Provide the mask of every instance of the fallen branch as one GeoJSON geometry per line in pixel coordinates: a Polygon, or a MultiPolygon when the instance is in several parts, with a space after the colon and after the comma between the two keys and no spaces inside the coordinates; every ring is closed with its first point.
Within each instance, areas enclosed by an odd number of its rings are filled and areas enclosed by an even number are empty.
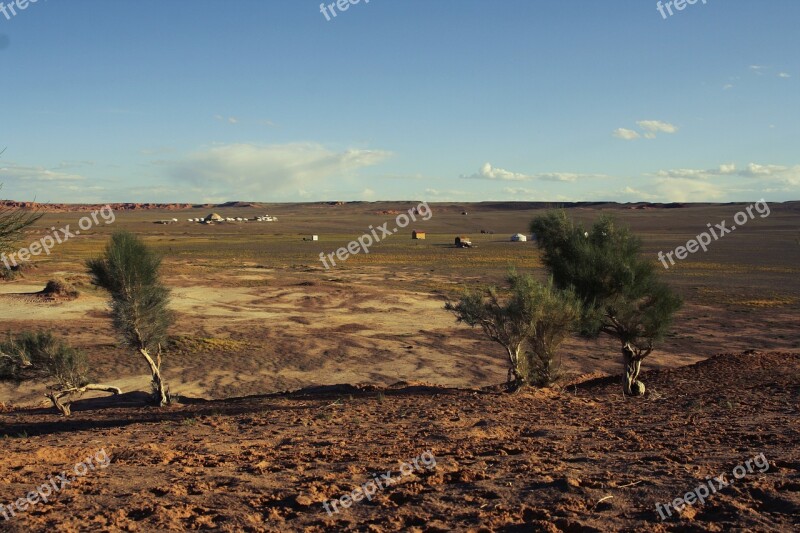
{"type": "Polygon", "coordinates": [[[82,394],[88,391],[98,391],[107,392],[113,395],[117,395],[121,394],[121,389],[112,386],[97,384],[88,384],[81,387],[75,387],[58,391],[54,391],[45,395],[46,397],[50,399],[56,409],[61,412],[63,416],[67,417],[71,415],[70,402],[64,403],[60,402],[62,398],[76,394],[82,394]]]}
{"type": "Polygon", "coordinates": [[[596,503],[593,507],[592,510],[596,509],[599,504],[605,501],[613,498],[613,496],[611,495],[609,495],[602,498],[598,501],[596,503]]]}

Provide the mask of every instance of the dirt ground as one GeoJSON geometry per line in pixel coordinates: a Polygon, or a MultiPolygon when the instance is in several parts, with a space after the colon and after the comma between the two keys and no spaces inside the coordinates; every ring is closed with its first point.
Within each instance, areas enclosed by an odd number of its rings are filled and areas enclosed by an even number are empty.
{"type": "Polygon", "coordinates": [[[180,531],[184,530],[265,531],[791,531],[800,526],[800,456],[798,422],[800,399],[800,355],[783,353],[751,353],[719,356],[688,367],[646,373],[650,393],[643,401],[622,398],[617,379],[597,379],[558,391],[534,391],[517,394],[405,384],[386,389],[341,386],[292,394],[184,404],[159,409],[79,402],[68,422],[42,410],[19,411],[3,415],[0,431],[15,435],[4,441],[4,456],[0,468],[0,502],[11,502],[63,471],[75,480],[47,503],[39,503],[2,525],[7,531],[180,531]],[[655,504],[670,502],[723,473],[732,484],[709,495],[704,505],[688,506],[662,522],[655,504]],[[351,506],[331,508],[330,502],[385,473],[393,482],[351,506]],[[73,467],[102,450],[103,463],[92,471],[73,467]],[[764,454],[758,468],[738,467],[764,454]]]}
{"type": "MultiPolygon", "coordinates": [[[[159,212],[119,212],[115,224],[88,232],[63,245],[15,282],[0,282],[0,334],[30,329],[50,329],[90,355],[96,381],[120,387],[128,394],[111,402],[87,397],[73,404],[73,418],[63,421],[43,402],[44,385],[0,383],[0,436],[5,435],[0,472],[0,503],[10,503],[102,447],[109,453],[110,465],[77,480],[51,501],[0,524],[0,530],[64,530],[155,531],[197,529],[236,531],[315,530],[523,531],[634,530],[793,530],[798,516],[798,354],[800,350],[800,203],[775,204],[769,217],[755,220],[663,273],[686,300],[671,333],[645,363],[648,397],[636,401],[620,396],[618,347],[608,341],[570,340],[562,350],[566,388],[508,396],[495,390],[507,375],[501,350],[442,310],[445,301],[466,289],[499,282],[510,266],[544,277],[535,243],[508,243],[544,206],[516,204],[432,205],[434,216],[413,226],[428,233],[426,241],[411,241],[410,227],[327,271],[318,259],[417,203],[286,204],[231,210],[222,216],[279,215],[279,223],[203,225],[186,223],[186,217],[204,216],[209,209],[171,213],[183,222],[165,226],[152,223],[167,216],[159,212]],[[103,294],[89,284],[82,261],[99,253],[111,231],[122,228],[138,233],[164,254],[164,273],[177,318],[163,373],[180,404],[163,409],[140,408],[141,392],[149,389],[145,365],[116,343],[103,294]],[[770,462],[769,471],[752,473],[699,506],[662,522],[654,508],[694,489],[707,476],[728,472],[761,452],[770,462]],[[329,517],[320,503],[368,482],[371,474],[397,468],[428,450],[437,458],[434,470],[418,471],[366,501],[329,517]],[[81,292],[76,300],[47,300],[36,295],[49,279],[65,278],[81,292]],[[459,251],[451,245],[454,235],[470,235],[477,248],[459,251]],[[310,393],[276,394],[320,385],[310,393]],[[321,241],[302,240],[314,232],[321,241]]],[[[673,250],[712,223],[732,218],[742,205],[697,205],[673,209],[598,205],[571,207],[567,212],[585,221],[611,211],[643,237],[647,254],[673,250]]],[[[79,213],[48,213],[28,238],[79,219],[79,213]]]]}

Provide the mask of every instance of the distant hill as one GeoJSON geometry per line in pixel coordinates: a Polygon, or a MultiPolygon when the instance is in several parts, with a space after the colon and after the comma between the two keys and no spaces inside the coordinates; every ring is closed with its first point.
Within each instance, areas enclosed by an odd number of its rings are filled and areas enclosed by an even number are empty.
{"type": "MultiPolygon", "coordinates": [[[[703,202],[665,203],[643,202],[622,203],[612,202],[560,202],[496,201],[492,202],[428,202],[442,211],[454,210],[463,211],[475,210],[522,211],[538,209],[576,208],[593,209],[675,209],[691,207],[705,207],[746,204],[750,202],[735,202],[719,203],[703,202]]],[[[135,203],[131,202],[104,204],[44,203],[7,200],[0,200],[0,209],[26,209],[50,212],[93,211],[108,205],[116,211],[168,210],[173,211],[195,209],[264,208],[275,203],[239,201],[230,201],[218,204],[212,203],[195,204],[187,203],[135,203]]],[[[406,204],[419,202],[419,200],[395,201],[366,201],[284,202],[280,204],[323,208],[328,207],[361,206],[387,213],[400,209],[405,209],[406,204]]],[[[771,202],[793,210],[800,210],[800,201],[771,202]]]]}

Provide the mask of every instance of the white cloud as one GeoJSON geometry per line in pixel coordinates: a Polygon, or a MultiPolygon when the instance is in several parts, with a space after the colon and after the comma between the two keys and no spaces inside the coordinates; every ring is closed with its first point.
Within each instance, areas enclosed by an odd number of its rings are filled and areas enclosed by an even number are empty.
{"type": "Polygon", "coordinates": [[[639,133],[633,130],[625,128],[617,128],[612,134],[614,137],[625,140],[632,140],[636,139],[640,137],[639,133]]]}
{"type": "Polygon", "coordinates": [[[658,196],[626,185],[623,189],[617,192],[620,197],[630,200],[639,201],[644,201],[657,200],[658,196]]]}
{"type": "Polygon", "coordinates": [[[723,90],[728,90],[734,87],[734,85],[732,84],[726,84],[723,86],[723,90]]]}
{"type": "Polygon", "coordinates": [[[678,178],[676,179],[670,178],[657,180],[655,188],[658,195],[666,201],[681,202],[691,202],[716,201],[724,198],[728,191],[725,188],[706,181],[700,181],[693,179],[678,178]]]}
{"type": "Polygon", "coordinates": [[[657,133],[668,133],[670,134],[675,133],[679,130],[675,125],[658,120],[641,120],[637,121],[637,125],[644,130],[650,133],[656,134],[657,133]]]}
{"type": "Polygon", "coordinates": [[[470,179],[484,179],[491,180],[514,181],[526,181],[534,179],[533,176],[513,172],[500,168],[495,168],[488,162],[481,167],[479,172],[470,176],[461,176],[470,179]]]}
{"type": "Polygon", "coordinates": [[[672,178],[707,179],[714,177],[726,175],[731,175],[736,173],[736,164],[722,164],[716,169],[700,170],[702,169],[681,169],[661,170],[654,174],[655,176],[661,178],[672,178]]]}
{"type": "Polygon", "coordinates": [[[590,178],[603,178],[608,176],[600,174],[584,174],[560,172],[555,172],[551,173],[540,173],[535,175],[535,178],[546,181],[565,182],[574,182],[579,179],[590,178]]]}
{"type": "Polygon", "coordinates": [[[220,115],[214,115],[214,119],[221,122],[226,122],[230,124],[237,124],[239,121],[239,119],[235,117],[227,117],[227,118],[220,115]]]}
{"type": "Polygon", "coordinates": [[[542,191],[539,191],[522,187],[506,187],[501,190],[508,195],[511,195],[512,199],[516,200],[537,201],[542,200],[542,191]]]}
{"type": "Polygon", "coordinates": [[[746,167],[739,169],[735,164],[724,164],[715,169],[706,170],[696,169],[683,169],[661,170],[653,175],[659,179],[658,183],[662,184],[662,189],[667,188],[665,184],[668,179],[684,184],[690,182],[699,183],[722,176],[757,179],[763,183],[762,187],[768,187],[783,186],[796,187],[800,185],[800,164],[792,167],[782,165],[749,163],[746,167]]]}
{"type": "Polygon", "coordinates": [[[62,172],[57,169],[73,167],[68,164],[62,163],[55,170],[36,166],[22,166],[10,164],[0,168],[0,180],[4,180],[8,179],[22,181],[47,183],[58,182],[68,182],[83,181],[87,179],[83,176],[78,174],[62,172]]]}
{"type": "Polygon", "coordinates": [[[153,163],[168,168],[169,174],[178,181],[190,183],[204,190],[208,195],[223,194],[228,197],[246,197],[260,199],[273,197],[277,193],[294,193],[299,190],[319,192],[322,180],[351,178],[358,169],[378,164],[392,155],[389,151],[350,149],[338,153],[316,143],[292,143],[278,145],[232,144],[216,146],[190,154],[179,161],[163,161],[153,163]]]}
{"type": "Polygon", "coordinates": [[[748,177],[767,177],[787,171],[788,167],[777,165],[762,165],[754,163],[750,163],[745,170],[742,171],[741,174],[748,177]]]}
{"type": "Polygon", "coordinates": [[[778,77],[783,78],[790,78],[791,76],[789,73],[785,72],[780,72],[778,75],[778,77]]]}
{"type": "MultiPolygon", "coordinates": [[[[442,199],[451,198],[457,198],[462,199],[470,197],[475,193],[470,193],[463,190],[442,190],[430,188],[424,189],[424,195],[417,195],[420,196],[430,196],[442,199]]],[[[485,197],[478,196],[474,199],[477,201],[485,200],[485,197]]]]}
{"type": "Polygon", "coordinates": [[[626,128],[618,128],[612,132],[612,136],[625,140],[634,140],[643,137],[646,139],[655,139],[658,133],[665,133],[672,134],[678,132],[678,127],[670,123],[658,120],[640,120],[636,122],[643,133],[640,133],[634,130],[626,128]]]}
{"type": "Polygon", "coordinates": [[[76,167],[91,166],[93,162],[67,162],[61,163],[51,168],[40,166],[28,166],[16,164],[12,162],[6,162],[0,169],[0,188],[4,185],[3,189],[3,195],[16,200],[28,199],[43,202],[87,202],[98,201],[98,196],[107,189],[102,186],[98,185],[96,180],[91,181],[85,176],[73,171],[65,172],[76,167]]]}
{"type": "Polygon", "coordinates": [[[526,174],[513,172],[500,168],[496,168],[487,162],[481,168],[479,172],[468,176],[462,175],[461,178],[466,179],[480,179],[496,181],[529,181],[538,180],[560,182],[574,182],[579,179],[588,178],[605,178],[608,176],[601,174],[586,174],[562,172],[551,172],[532,174],[526,174]]]}

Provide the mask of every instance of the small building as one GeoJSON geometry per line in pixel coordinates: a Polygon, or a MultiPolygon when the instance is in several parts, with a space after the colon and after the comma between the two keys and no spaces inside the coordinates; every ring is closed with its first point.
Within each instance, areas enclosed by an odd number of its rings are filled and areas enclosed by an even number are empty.
{"type": "Polygon", "coordinates": [[[216,213],[212,213],[208,215],[203,219],[206,223],[211,222],[224,222],[225,220],[223,217],[216,213]]]}
{"type": "Polygon", "coordinates": [[[421,231],[414,230],[412,233],[412,239],[415,240],[425,240],[426,238],[426,233],[421,231]]]}
{"type": "Polygon", "coordinates": [[[455,239],[455,246],[459,248],[471,248],[472,246],[471,240],[468,237],[464,236],[457,236],[455,239]]]}
{"type": "Polygon", "coordinates": [[[527,241],[527,237],[523,234],[519,233],[512,235],[510,239],[512,243],[513,242],[525,242],[527,241]]]}
{"type": "Polygon", "coordinates": [[[319,236],[317,235],[311,235],[310,241],[317,241],[319,240],[319,236]]]}

